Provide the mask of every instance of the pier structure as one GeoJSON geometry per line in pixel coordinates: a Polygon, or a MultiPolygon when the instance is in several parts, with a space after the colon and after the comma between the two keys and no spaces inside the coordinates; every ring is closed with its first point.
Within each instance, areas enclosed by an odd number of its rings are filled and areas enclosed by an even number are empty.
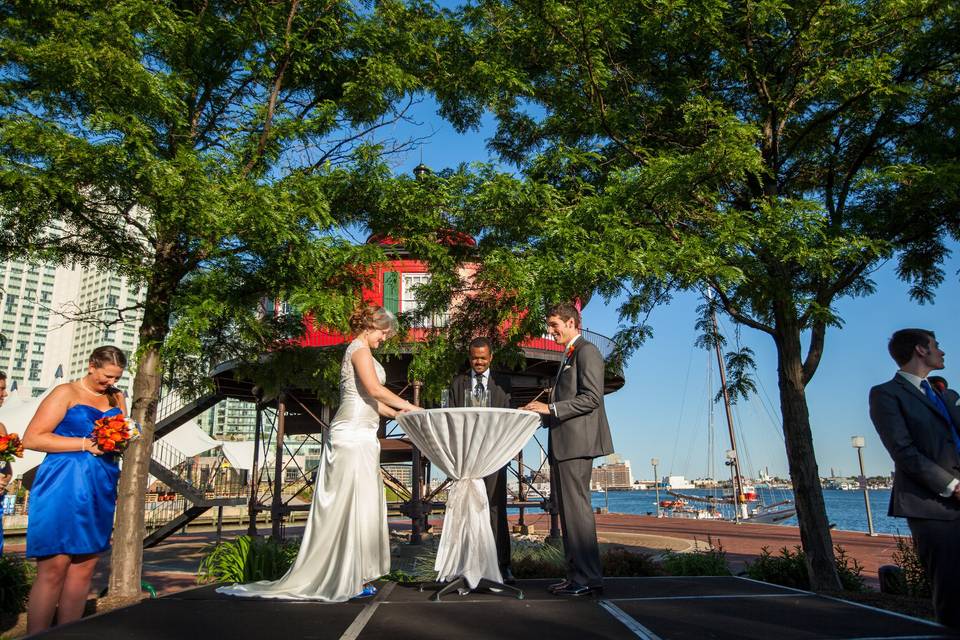
{"type": "MultiPolygon", "coordinates": [[[[336,412],[337,389],[320,394],[305,381],[268,394],[258,387],[241,362],[224,362],[211,371],[212,390],[204,396],[186,401],[174,395],[162,398],[158,410],[156,435],[158,439],[227,398],[255,404],[256,410],[252,467],[248,473],[234,476],[234,486],[228,499],[192,491],[155,460],[150,472],[178,492],[177,499],[165,511],[155,510],[149,519],[146,546],[153,546],[212,507],[246,502],[249,515],[249,534],[256,535],[258,516],[269,514],[271,535],[283,538],[285,520],[289,514],[310,509],[309,492],[315,471],[298,461],[304,449],[321,450],[325,444],[323,434],[336,412]],[[245,496],[235,491],[238,479],[246,486],[245,496]]],[[[391,509],[411,519],[410,543],[418,544],[429,526],[428,515],[444,507],[439,497],[445,485],[430,488],[431,464],[391,421],[383,419],[380,426],[381,468],[385,485],[392,491],[391,509]],[[405,482],[382,468],[395,464],[411,465],[410,479],[405,482]]],[[[430,276],[426,263],[414,259],[398,241],[372,234],[366,242],[381,245],[389,259],[375,266],[370,278],[372,285],[363,292],[363,299],[399,314],[417,308],[416,286],[430,276]]],[[[521,370],[497,370],[511,379],[513,407],[519,407],[540,396],[553,384],[564,350],[546,335],[526,339],[521,345],[525,364],[521,370]]],[[[409,330],[397,348],[380,359],[385,369],[387,388],[423,407],[420,382],[410,381],[409,370],[416,344],[444,326],[449,315],[427,319],[409,330]]],[[[550,536],[559,538],[558,509],[538,482],[544,475],[545,455],[539,456],[539,467],[525,463],[522,451],[510,469],[517,480],[518,492],[510,497],[508,506],[521,509],[517,529],[526,534],[530,526],[524,521],[525,509],[541,509],[550,514],[550,536]]],[[[293,345],[305,362],[339,361],[350,338],[337,331],[317,326],[305,317],[305,333],[293,345]]],[[[582,337],[596,345],[608,362],[605,380],[605,394],[621,388],[625,381],[610,338],[585,330],[582,337]]],[[[473,238],[450,233],[447,241],[476,246],[473,238]]],[[[476,266],[466,265],[462,276],[469,279],[476,266]]],[[[542,450],[547,442],[539,438],[542,450]]],[[[265,363],[273,356],[265,353],[265,363]]]]}

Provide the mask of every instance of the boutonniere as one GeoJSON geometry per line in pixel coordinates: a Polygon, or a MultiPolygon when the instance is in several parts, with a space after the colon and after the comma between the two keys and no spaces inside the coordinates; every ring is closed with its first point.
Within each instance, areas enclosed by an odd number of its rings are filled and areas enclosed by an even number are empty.
{"type": "Polygon", "coordinates": [[[565,355],[565,359],[569,360],[573,353],[575,348],[573,344],[571,344],[566,348],[565,355]]]}

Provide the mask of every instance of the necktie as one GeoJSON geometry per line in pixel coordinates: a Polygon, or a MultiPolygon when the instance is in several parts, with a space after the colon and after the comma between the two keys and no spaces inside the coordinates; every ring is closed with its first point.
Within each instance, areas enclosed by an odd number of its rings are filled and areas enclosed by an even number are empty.
{"type": "Polygon", "coordinates": [[[945,404],[939,394],[934,391],[928,381],[925,379],[921,381],[920,386],[929,400],[934,404],[938,411],[944,418],[950,427],[950,431],[957,451],[960,453],[960,435],[958,435],[956,427],[945,404]]]}
{"type": "Polygon", "coordinates": [[[476,385],[474,389],[474,395],[476,398],[480,398],[484,392],[485,388],[483,382],[483,376],[476,376],[476,385]]]}

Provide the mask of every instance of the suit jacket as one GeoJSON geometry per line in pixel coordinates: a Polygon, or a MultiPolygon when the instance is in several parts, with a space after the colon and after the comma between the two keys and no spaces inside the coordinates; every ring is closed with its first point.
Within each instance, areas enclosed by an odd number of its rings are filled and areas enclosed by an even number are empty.
{"type": "MultiPolygon", "coordinates": [[[[940,496],[954,478],[960,478],[960,460],[950,431],[951,427],[932,401],[920,390],[898,373],[893,380],[871,388],[869,400],[871,418],[880,437],[895,463],[895,475],[889,511],[891,516],[946,520],[960,519],[960,500],[940,496]]],[[[960,410],[957,393],[949,390],[943,399],[955,423],[960,426],[960,410]]]]}
{"type": "Polygon", "coordinates": [[[573,352],[558,374],[550,400],[555,405],[556,415],[547,422],[550,429],[548,444],[549,454],[551,461],[561,461],[576,458],[595,458],[613,453],[612,439],[605,411],[603,391],[605,363],[597,347],[581,337],[575,341],[573,352]]]}
{"type": "MultiPolygon", "coordinates": [[[[510,408],[512,388],[509,377],[497,374],[491,370],[488,381],[488,392],[491,407],[510,408]]],[[[452,407],[466,407],[465,398],[472,393],[472,370],[455,376],[450,386],[450,402],[452,407]]]]}

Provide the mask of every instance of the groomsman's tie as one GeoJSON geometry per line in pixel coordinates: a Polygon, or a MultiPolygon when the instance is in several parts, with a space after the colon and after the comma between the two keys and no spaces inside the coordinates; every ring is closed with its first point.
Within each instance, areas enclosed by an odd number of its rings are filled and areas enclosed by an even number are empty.
{"type": "Polygon", "coordinates": [[[934,404],[938,411],[944,418],[950,427],[951,434],[953,438],[954,444],[959,454],[960,452],[960,436],[957,432],[957,426],[954,422],[950,414],[946,405],[940,395],[934,391],[928,381],[925,379],[921,381],[920,385],[928,399],[934,404]]]}
{"type": "Polygon", "coordinates": [[[474,396],[479,399],[484,393],[485,389],[482,376],[476,376],[476,385],[474,389],[474,396]]]}

